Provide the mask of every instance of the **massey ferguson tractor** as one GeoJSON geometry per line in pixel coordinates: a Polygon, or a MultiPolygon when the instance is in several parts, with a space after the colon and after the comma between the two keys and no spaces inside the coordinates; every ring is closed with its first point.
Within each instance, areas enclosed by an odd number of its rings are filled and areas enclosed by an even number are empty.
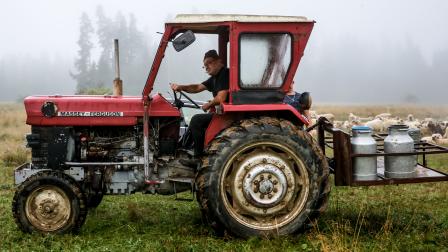
{"type": "MultiPolygon", "coordinates": [[[[315,22],[303,17],[227,15],[179,15],[171,22],[166,24],[155,58],[141,96],[106,95],[102,96],[28,96],[24,102],[31,133],[26,136],[27,145],[32,151],[31,163],[24,164],[15,169],[15,182],[17,186],[12,205],[12,213],[21,231],[57,234],[79,231],[85,220],[88,210],[99,205],[104,195],[129,195],[137,192],[168,195],[190,190],[195,192],[203,218],[216,231],[226,231],[241,237],[283,235],[291,234],[312,223],[326,208],[330,191],[329,174],[334,173],[336,186],[379,185],[448,180],[447,175],[426,167],[426,154],[448,152],[447,148],[421,143],[417,153],[402,153],[402,155],[422,155],[424,163],[418,166],[425,171],[412,178],[387,178],[379,166],[377,178],[367,181],[357,181],[353,175],[353,159],[364,155],[352,153],[349,134],[334,128],[324,118],[312,127],[301,112],[282,101],[292,82],[315,22]],[[184,143],[187,125],[182,110],[183,106],[200,108],[200,104],[183,93],[174,93],[174,100],[152,92],[159,69],[167,48],[181,51],[195,41],[195,34],[213,34],[217,36],[218,51],[229,70],[229,101],[218,106],[205,133],[204,154],[197,168],[186,167],[178,161],[189,157],[191,152],[184,143]],[[316,128],[319,134],[316,141],[307,131],[316,128]],[[325,156],[325,150],[332,148],[330,155],[325,156]]],[[[311,106],[309,98],[300,100],[304,107],[311,106]]],[[[390,154],[379,151],[376,155],[381,158],[390,154]]],[[[378,136],[378,141],[382,142],[383,136],[378,136]]]]}

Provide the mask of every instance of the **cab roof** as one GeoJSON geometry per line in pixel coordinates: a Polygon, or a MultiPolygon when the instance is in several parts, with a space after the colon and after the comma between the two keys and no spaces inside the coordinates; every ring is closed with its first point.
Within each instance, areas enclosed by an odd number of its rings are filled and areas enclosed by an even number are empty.
{"type": "Polygon", "coordinates": [[[284,22],[315,22],[302,16],[284,16],[262,15],[244,15],[222,14],[178,14],[172,21],[167,23],[175,24],[198,23],[203,23],[226,22],[284,22]]]}

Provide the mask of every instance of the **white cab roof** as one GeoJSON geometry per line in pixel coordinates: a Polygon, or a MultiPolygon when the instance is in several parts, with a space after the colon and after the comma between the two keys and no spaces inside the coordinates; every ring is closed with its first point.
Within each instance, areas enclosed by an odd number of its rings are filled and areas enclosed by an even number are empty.
{"type": "Polygon", "coordinates": [[[310,20],[305,17],[301,16],[283,16],[261,15],[243,15],[221,14],[178,14],[175,19],[168,23],[199,23],[222,22],[228,21],[245,22],[315,22],[312,20],[310,20]]]}

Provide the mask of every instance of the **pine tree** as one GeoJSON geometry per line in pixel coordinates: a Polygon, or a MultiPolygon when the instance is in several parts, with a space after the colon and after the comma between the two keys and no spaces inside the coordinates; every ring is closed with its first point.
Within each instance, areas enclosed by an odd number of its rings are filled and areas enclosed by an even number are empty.
{"type": "Polygon", "coordinates": [[[127,66],[129,63],[129,57],[128,53],[129,47],[129,37],[128,30],[127,21],[124,15],[120,12],[118,12],[115,17],[115,20],[113,26],[113,31],[114,39],[118,39],[119,40],[120,52],[120,64],[127,66]]]}
{"type": "Polygon", "coordinates": [[[75,63],[78,73],[71,76],[78,81],[78,93],[84,93],[94,89],[102,90],[101,87],[111,87],[114,76],[113,39],[119,39],[120,45],[120,63],[121,77],[124,83],[127,94],[140,94],[146,80],[151,63],[151,55],[149,46],[150,42],[143,32],[138,29],[136,17],[130,13],[127,19],[120,11],[116,14],[114,19],[109,18],[104,12],[102,7],[98,6],[96,10],[96,35],[98,39],[98,45],[100,49],[100,54],[98,59],[92,61],[90,51],[94,47],[90,40],[93,30],[92,26],[86,14],[84,13],[81,20],[81,34],[78,43],[80,47],[79,56],[75,63]]]}
{"type": "Polygon", "coordinates": [[[137,27],[137,22],[135,17],[134,14],[130,14],[129,17],[129,24],[128,28],[129,40],[128,53],[127,51],[128,57],[128,59],[130,63],[136,63],[138,57],[141,52],[142,54],[141,50],[144,50],[145,46],[144,45],[143,36],[142,32],[139,31],[137,27]]]}
{"type": "Polygon", "coordinates": [[[125,68],[124,77],[127,77],[126,82],[127,87],[126,90],[133,94],[140,94],[146,80],[151,64],[150,53],[147,40],[143,33],[137,27],[137,21],[134,15],[130,13],[129,18],[128,33],[127,54],[128,67],[125,68]]]}
{"type": "Polygon", "coordinates": [[[99,87],[107,85],[111,85],[113,78],[112,64],[113,60],[112,56],[113,38],[113,22],[107,17],[105,15],[102,7],[98,6],[96,11],[97,21],[97,32],[98,40],[99,44],[102,49],[99,59],[97,63],[96,80],[96,86],[99,87]]]}
{"type": "Polygon", "coordinates": [[[77,84],[77,91],[79,91],[93,85],[93,77],[92,72],[90,68],[92,63],[91,60],[91,51],[93,47],[93,43],[91,41],[91,37],[94,31],[93,27],[89,18],[85,12],[81,14],[80,25],[80,35],[77,43],[79,47],[78,53],[78,57],[74,63],[77,73],[70,73],[71,77],[76,80],[77,84]]]}

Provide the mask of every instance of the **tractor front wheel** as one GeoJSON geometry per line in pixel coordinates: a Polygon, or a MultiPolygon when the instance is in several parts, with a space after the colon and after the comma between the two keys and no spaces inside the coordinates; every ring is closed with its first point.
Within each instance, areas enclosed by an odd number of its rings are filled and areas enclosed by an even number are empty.
{"type": "Polygon", "coordinates": [[[208,154],[197,177],[198,199],[203,214],[207,221],[217,230],[226,229],[240,237],[284,235],[293,233],[308,223],[319,213],[324,210],[329,191],[328,178],[328,165],[325,158],[315,142],[308,133],[300,130],[288,121],[266,117],[256,119],[244,120],[237,125],[222,132],[211,144],[207,152],[208,154]]]}
{"type": "Polygon", "coordinates": [[[14,196],[12,204],[12,209],[13,215],[18,226],[21,230],[28,233],[35,232],[57,234],[72,232],[77,232],[84,222],[87,214],[87,208],[84,195],[76,182],[62,172],[56,171],[42,171],[30,177],[18,187],[14,196]]]}

